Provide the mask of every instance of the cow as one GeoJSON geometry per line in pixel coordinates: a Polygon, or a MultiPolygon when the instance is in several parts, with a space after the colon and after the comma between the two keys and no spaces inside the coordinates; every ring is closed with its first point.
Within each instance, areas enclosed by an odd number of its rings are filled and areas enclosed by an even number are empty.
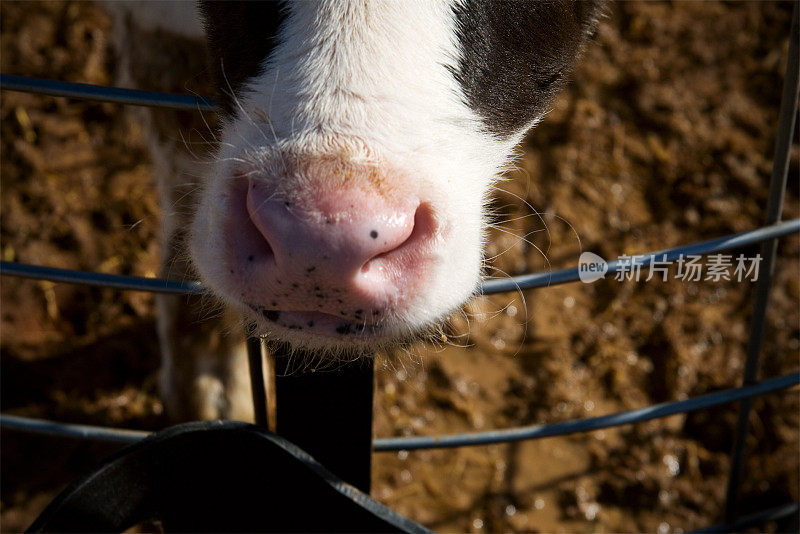
{"type": "Polygon", "coordinates": [[[163,275],[170,278],[199,278],[214,297],[158,296],[162,367],[159,380],[167,412],[174,419],[251,418],[243,331],[323,359],[349,358],[415,340],[440,336],[443,322],[479,291],[491,189],[513,161],[517,144],[543,118],[593,29],[602,9],[601,0],[536,2],[489,0],[288,0],[284,2],[108,3],[115,21],[119,84],[142,88],[185,92],[188,80],[207,79],[220,109],[215,122],[202,114],[192,128],[205,134],[203,143],[186,142],[177,135],[181,115],[148,110],[136,111],[149,136],[164,213],[161,232],[164,249],[163,275]]]}

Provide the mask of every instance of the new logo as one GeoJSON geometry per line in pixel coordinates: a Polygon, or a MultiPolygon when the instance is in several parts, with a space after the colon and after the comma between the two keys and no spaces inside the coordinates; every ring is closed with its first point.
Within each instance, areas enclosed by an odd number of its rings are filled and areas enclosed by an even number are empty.
{"type": "Polygon", "coordinates": [[[580,280],[585,283],[590,283],[602,278],[604,278],[608,270],[608,263],[600,256],[591,252],[583,252],[579,258],[579,263],[578,267],[580,280]]]}

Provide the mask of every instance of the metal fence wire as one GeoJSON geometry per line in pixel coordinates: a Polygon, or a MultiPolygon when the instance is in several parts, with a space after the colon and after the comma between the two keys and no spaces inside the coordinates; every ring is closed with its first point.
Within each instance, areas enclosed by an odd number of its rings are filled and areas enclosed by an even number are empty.
{"type": "MultiPolygon", "coordinates": [[[[798,10],[796,2],[792,17],[789,53],[783,90],[767,210],[763,227],[746,232],[641,255],[636,263],[646,268],[654,258],[672,261],[683,255],[707,255],[760,243],[763,266],[757,282],[752,321],[742,386],[695,397],[597,417],[483,432],[433,436],[381,438],[373,440],[373,450],[377,452],[485,445],[571,434],[630,424],[708,408],[736,401],[741,402],[735,435],[726,497],[725,524],[710,527],[696,532],[718,532],[733,531],[796,514],[800,511],[799,503],[789,503],[738,519],[735,512],[742,472],[749,418],[754,397],[800,385],[800,371],[761,381],[757,380],[770,286],[780,237],[800,232],[800,219],[779,222],[788,176],[790,152],[797,114],[800,68],[798,57],[798,10]]],[[[214,109],[213,101],[208,98],[64,82],[4,74],[0,74],[0,89],[88,100],[176,109],[205,111],[214,109]]],[[[206,291],[200,283],[94,273],[1,261],[0,275],[130,290],[184,294],[199,294],[206,291]]],[[[129,444],[141,440],[150,433],[141,431],[73,424],[0,414],[0,428],[39,434],[129,444]]],[[[579,266],[572,268],[483,281],[482,294],[489,294],[553,286],[579,280],[579,266]]],[[[615,273],[626,267],[624,260],[608,261],[608,273],[615,273]]]]}

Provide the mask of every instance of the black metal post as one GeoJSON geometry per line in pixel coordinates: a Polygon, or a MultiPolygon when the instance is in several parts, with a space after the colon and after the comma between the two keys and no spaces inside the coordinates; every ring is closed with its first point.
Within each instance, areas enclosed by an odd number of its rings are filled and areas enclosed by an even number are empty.
{"type": "Polygon", "coordinates": [[[262,342],[260,338],[248,337],[247,342],[248,363],[254,411],[255,423],[264,427],[268,427],[269,423],[267,407],[267,397],[264,380],[265,376],[263,363],[262,342]]]}
{"type": "MultiPolygon", "coordinates": [[[[798,27],[798,3],[795,2],[792,17],[789,52],[780,110],[779,122],[765,225],[771,225],[777,222],[781,215],[788,174],[790,151],[797,111],[800,70],[800,63],[798,55],[798,42],[800,38],[798,27]]],[[[777,250],[777,239],[772,239],[763,243],[761,249],[762,264],[756,288],[751,329],[744,371],[743,385],[747,386],[755,383],[758,377],[760,352],[762,348],[768,298],[777,250]]],[[[753,402],[751,398],[741,402],[732,452],[731,466],[726,495],[725,522],[730,523],[736,518],[739,488],[741,481],[746,440],[749,428],[749,418],[753,402]]]]}
{"type": "Polygon", "coordinates": [[[275,353],[275,385],[277,412],[277,434],[287,439],[306,451],[335,475],[369,495],[372,445],[373,360],[359,359],[354,361],[330,364],[330,369],[314,370],[300,367],[297,363],[303,360],[302,355],[294,354],[290,357],[279,349],[275,353]]]}

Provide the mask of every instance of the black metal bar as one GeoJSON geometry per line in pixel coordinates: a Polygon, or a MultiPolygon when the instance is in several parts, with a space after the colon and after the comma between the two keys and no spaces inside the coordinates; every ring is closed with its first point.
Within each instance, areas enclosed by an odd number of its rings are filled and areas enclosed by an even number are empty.
{"type": "Polygon", "coordinates": [[[159,523],[159,532],[402,532],[431,534],[429,530],[382,505],[333,475],[298,447],[258,426],[236,421],[204,421],[173,426],[119,452],[62,491],[25,532],[32,533],[95,532],[121,532],[142,521],[159,523]]]}
{"type": "Polygon", "coordinates": [[[278,349],[275,353],[275,384],[277,411],[277,433],[307,452],[334,474],[364,492],[369,494],[372,446],[373,364],[372,358],[332,363],[329,369],[314,370],[303,365],[305,355],[278,349]]]}
{"type": "Polygon", "coordinates": [[[5,74],[0,74],[0,89],[95,101],[144,106],[199,111],[215,111],[215,106],[211,98],[179,94],[145,91],[80,83],[76,83],[5,74]]]}
{"type": "MultiPolygon", "coordinates": [[[[792,17],[789,49],[784,86],[781,101],[779,121],[765,225],[773,225],[779,220],[783,206],[783,200],[787,182],[791,144],[794,131],[800,88],[800,57],[798,53],[800,34],[798,27],[798,2],[795,2],[792,17]]],[[[753,315],[742,384],[746,386],[755,383],[758,379],[760,354],[762,349],[767,307],[777,251],[777,240],[772,239],[762,244],[761,253],[763,268],[757,283],[753,307],[753,315]]],[[[749,429],[749,418],[753,403],[751,398],[741,402],[731,456],[730,472],[726,492],[725,523],[731,523],[735,518],[742,475],[746,441],[749,429]]]]}
{"type": "Polygon", "coordinates": [[[255,423],[266,428],[269,426],[269,421],[267,409],[267,397],[264,378],[262,339],[254,337],[248,337],[247,341],[248,363],[255,419],[255,423]]]}

